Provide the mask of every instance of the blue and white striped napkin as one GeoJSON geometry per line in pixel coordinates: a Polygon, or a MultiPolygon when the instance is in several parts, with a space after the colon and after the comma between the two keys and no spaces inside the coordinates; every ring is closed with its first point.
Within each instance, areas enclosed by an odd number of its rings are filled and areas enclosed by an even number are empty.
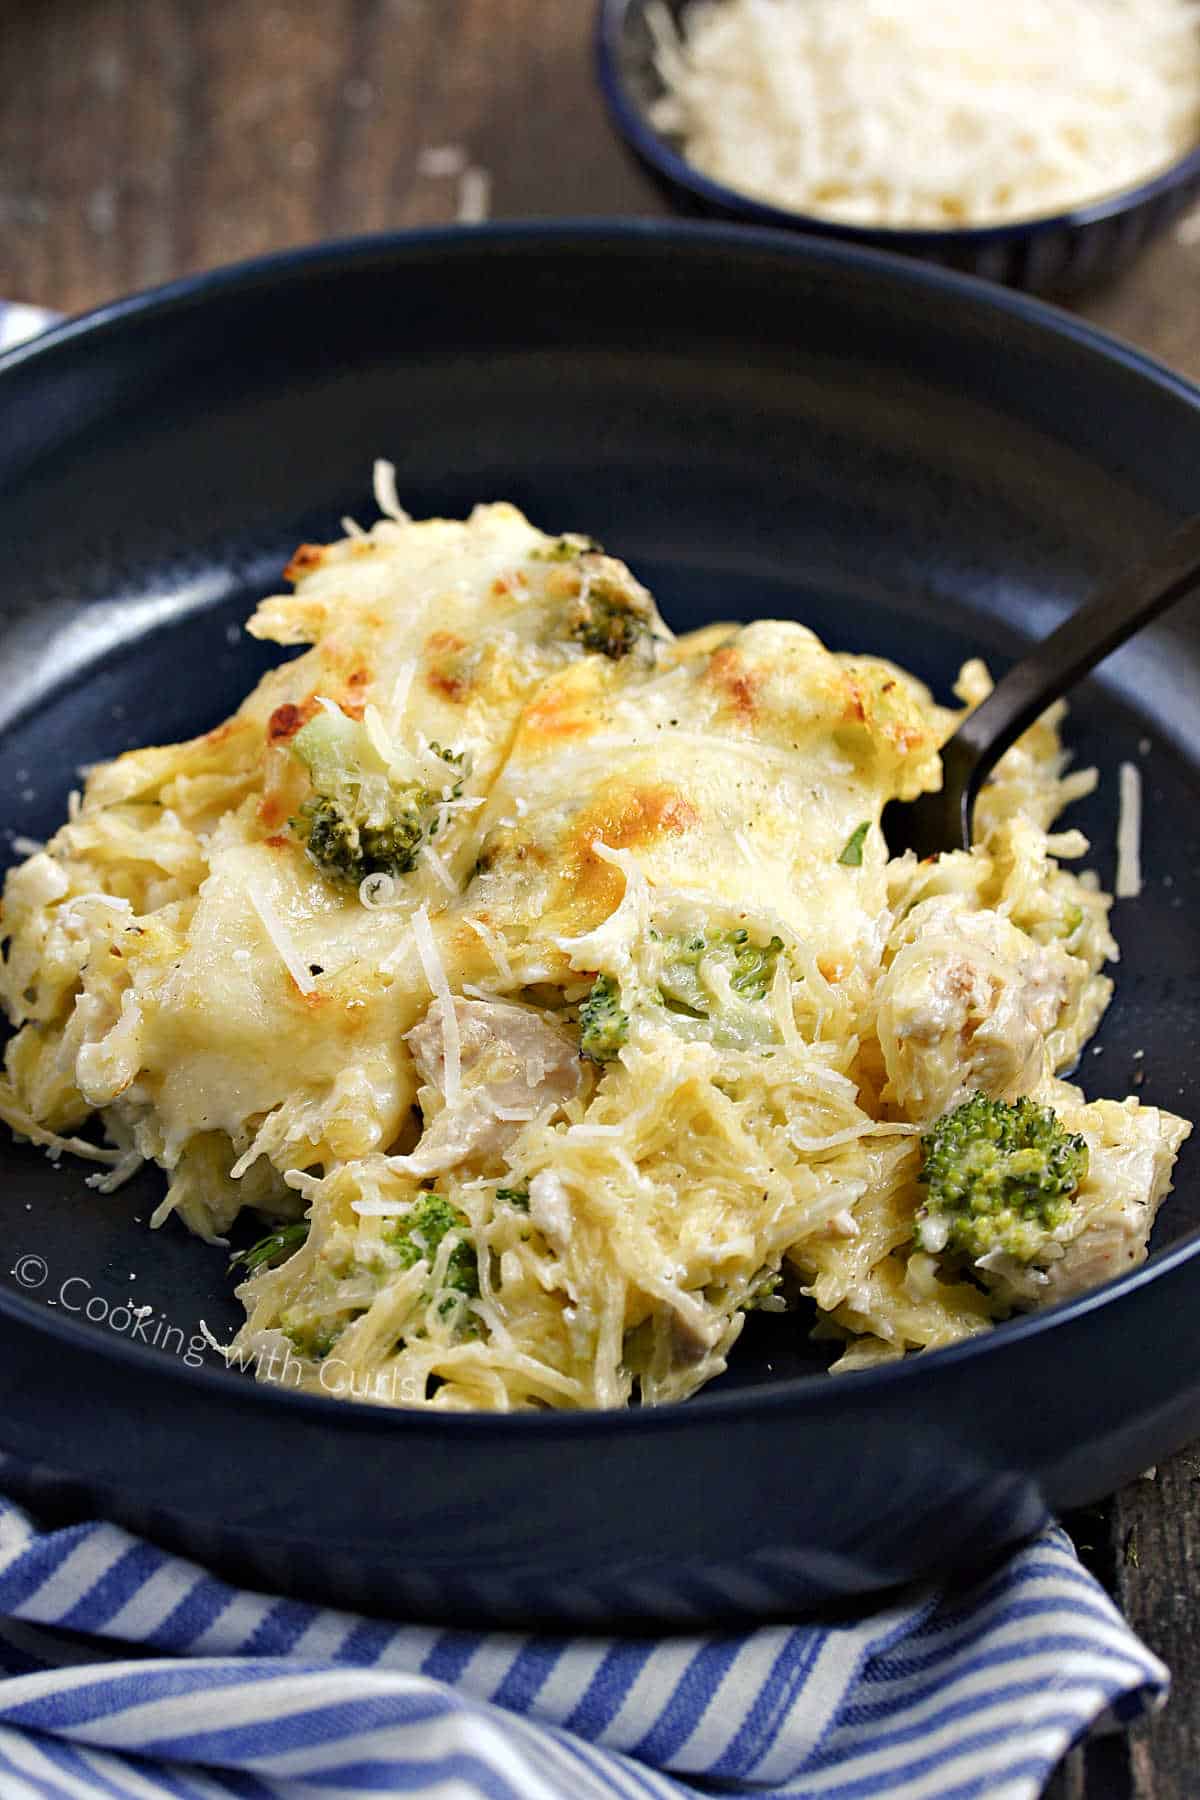
{"type": "MultiPolygon", "coordinates": [[[[1051,1529],[972,1585],[912,1593],[866,1620],[646,1639],[526,1636],[390,1624],[228,1587],[198,1567],[101,1522],[43,1531],[17,1506],[0,1498],[0,1793],[4,1800],[226,1800],[349,1800],[399,1794],[442,1800],[632,1800],[742,1794],[830,1800],[1034,1800],[1070,1744],[1097,1724],[1128,1724],[1166,1697],[1168,1671],[1133,1635],[1059,1529],[1051,1529]]],[[[0,351],[54,323],[54,313],[0,301],[0,351]]]]}
{"type": "Polygon", "coordinates": [[[644,1639],[495,1634],[385,1623],[227,1586],[198,1567],[101,1522],[43,1531],[18,1506],[0,1500],[0,1791],[6,1800],[78,1797],[305,1800],[405,1794],[440,1800],[608,1800],[750,1794],[806,1800],[1033,1800],[1070,1744],[1098,1722],[1127,1724],[1165,1696],[1168,1673],[1129,1630],[1059,1528],[1048,1530],[987,1576],[958,1587],[911,1593],[866,1620],[644,1639]]]}

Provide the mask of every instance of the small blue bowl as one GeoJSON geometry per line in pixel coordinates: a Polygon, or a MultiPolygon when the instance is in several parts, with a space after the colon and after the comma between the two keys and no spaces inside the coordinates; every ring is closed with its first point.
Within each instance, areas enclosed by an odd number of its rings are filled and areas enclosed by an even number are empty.
{"type": "MultiPolygon", "coordinates": [[[[1147,244],[1200,197],[1200,144],[1150,180],[1067,212],[992,226],[941,230],[864,228],[779,208],[710,179],[687,161],[676,141],[650,124],[650,106],[664,91],[655,66],[645,0],[600,0],[595,34],[599,82],[614,125],[636,156],[680,210],[746,223],[797,230],[918,257],[1031,292],[1066,296],[1107,280],[1135,259],[1147,244]]],[[[678,21],[688,0],[661,0],[678,21]]]]}

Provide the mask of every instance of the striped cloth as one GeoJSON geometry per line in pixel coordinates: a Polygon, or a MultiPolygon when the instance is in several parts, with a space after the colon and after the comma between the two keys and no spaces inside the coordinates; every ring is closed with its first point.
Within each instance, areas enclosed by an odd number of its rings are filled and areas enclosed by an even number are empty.
{"type": "Polygon", "coordinates": [[[1060,1528],[1049,1529],[986,1576],[951,1589],[913,1591],[867,1619],[646,1639],[494,1634],[378,1622],[227,1586],[199,1567],[101,1522],[43,1531],[14,1503],[0,1501],[0,1785],[4,1800],[239,1796],[239,1800],[348,1800],[385,1794],[454,1800],[624,1800],[741,1793],[804,1800],[1033,1800],[1068,1746],[1097,1722],[1125,1724],[1164,1698],[1168,1673],[1129,1631],[1060,1528]]]}
{"type": "MultiPolygon", "coordinates": [[[[198,1567],[100,1522],[43,1532],[20,1507],[0,1499],[0,1795],[5,1800],[166,1800],[349,1800],[389,1794],[443,1800],[610,1800],[747,1794],[821,1800],[1034,1800],[1071,1742],[1099,1723],[1126,1724],[1165,1698],[1168,1673],[1128,1629],[1060,1529],[1049,1530],[974,1584],[911,1594],[868,1619],[660,1639],[558,1638],[393,1625],[228,1587],[198,1567]]],[[[53,313],[0,301],[0,350],[54,323],[53,313]]]]}

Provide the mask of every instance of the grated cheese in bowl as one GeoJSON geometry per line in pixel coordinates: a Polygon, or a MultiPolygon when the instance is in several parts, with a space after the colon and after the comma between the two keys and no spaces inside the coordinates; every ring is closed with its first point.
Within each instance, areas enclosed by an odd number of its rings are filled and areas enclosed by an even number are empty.
{"type": "Polygon", "coordinates": [[[651,112],[655,128],[680,138],[687,161],[713,180],[772,205],[856,226],[949,229],[1025,220],[1069,210],[1148,181],[1200,143],[1200,5],[1194,0],[993,0],[987,5],[941,0],[691,0],[677,25],[665,5],[658,0],[646,8],[664,93],[651,112]]]}

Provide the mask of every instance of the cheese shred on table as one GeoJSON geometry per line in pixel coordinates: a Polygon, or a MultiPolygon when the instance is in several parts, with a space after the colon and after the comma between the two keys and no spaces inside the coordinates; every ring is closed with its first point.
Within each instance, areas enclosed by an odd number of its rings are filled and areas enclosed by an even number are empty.
{"type": "Polygon", "coordinates": [[[1191,0],[1000,0],[962,5],[953,0],[691,0],[678,29],[664,4],[647,8],[664,95],[653,108],[655,126],[680,138],[686,157],[702,174],[779,207],[860,226],[949,228],[1000,223],[1068,210],[1148,180],[1200,141],[1200,8],[1191,0]]]}
{"type": "Polygon", "coordinates": [[[842,1369],[954,1342],[1138,1263],[1188,1124],[1136,1099],[1090,1101],[1063,1079],[1111,996],[1109,898],[1077,862],[1088,843],[1054,820],[1095,778],[1069,769],[1054,708],[1008,752],[979,800],[977,845],[927,862],[887,855],[881,809],[940,784],[940,745],[991,686],[983,664],[967,663],[949,708],[903,670],[870,655],[832,654],[803,624],[767,620],[673,636],[629,568],[581,536],[548,537],[507,504],[478,507],[466,521],[409,521],[380,463],[377,524],[293,555],[289,591],[264,600],[248,626],[254,637],[308,649],[267,674],[231,718],[194,741],[133,751],[92,769],[66,824],[7,875],[0,996],[14,1025],[0,1082],[0,1117],[47,1151],[97,1157],[109,1188],[145,1160],[165,1173],[156,1225],[174,1216],[206,1240],[268,1234],[238,1290],[248,1318],[230,1353],[265,1379],[384,1404],[494,1410],[651,1404],[685,1398],[721,1372],[750,1310],[838,1341],[842,1369]],[[1087,1148],[1087,1173],[1044,1253],[1025,1264],[964,1256],[937,1227],[920,1228],[922,1133],[975,1093],[1048,1105],[1087,1148]],[[77,1136],[97,1116],[108,1147],[77,1136]]]}

